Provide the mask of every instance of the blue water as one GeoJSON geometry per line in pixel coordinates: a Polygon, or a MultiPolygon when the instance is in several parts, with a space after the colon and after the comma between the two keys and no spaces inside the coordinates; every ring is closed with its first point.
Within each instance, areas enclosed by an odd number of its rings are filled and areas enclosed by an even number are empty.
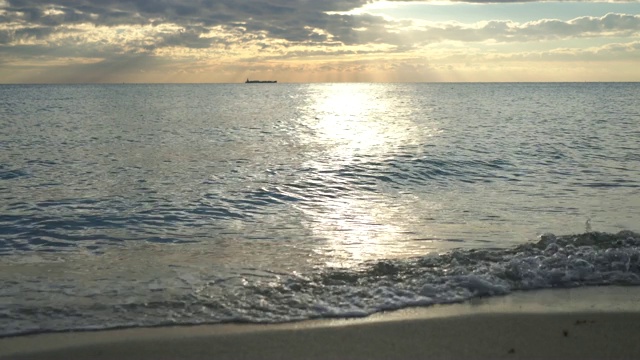
{"type": "Polygon", "coordinates": [[[0,85],[0,335],[47,331],[153,325],[229,322],[278,322],[330,316],[363,316],[381,310],[454,301],[544,287],[640,283],[638,222],[640,215],[640,83],[524,84],[232,84],[196,85],[0,85]]]}

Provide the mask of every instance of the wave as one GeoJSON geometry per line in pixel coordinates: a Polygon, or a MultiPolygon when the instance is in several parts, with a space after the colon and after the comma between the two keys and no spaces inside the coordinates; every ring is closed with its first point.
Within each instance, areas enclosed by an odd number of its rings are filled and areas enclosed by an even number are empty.
{"type": "Polygon", "coordinates": [[[2,285],[2,296],[22,294],[26,296],[46,295],[47,303],[25,301],[0,307],[0,317],[6,325],[0,328],[0,336],[49,331],[92,330],[109,328],[232,322],[271,323],[330,317],[362,317],[378,312],[409,307],[459,302],[478,297],[505,295],[511,291],[586,286],[621,285],[640,286],[640,234],[628,230],[617,233],[592,232],[562,236],[544,234],[539,240],[504,249],[482,249],[456,250],[442,254],[432,254],[408,259],[371,261],[354,268],[326,268],[317,272],[297,273],[278,273],[248,268],[236,273],[223,275],[204,272],[184,271],[145,280],[134,278],[100,279],[97,288],[88,289],[83,284],[9,281],[2,285]]]}
{"type": "MultiPolygon", "coordinates": [[[[458,302],[481,296],[504,295],[517,290],[531,290],[544,288],[613,285],[640,285],[640,235],[629,230],[615,234],[595,232],[557,237],[552,234],[544,234],[537,243],[529,243],[508,249],[482,249],[458,250],[443,254],[434,254],[407,260],[388,260],[366,263],[357,269],[329,269],[317,275],[289,279],[276,287],[265,288],[261,283],[252,290],[261,294],[273,304],[287,304],[289,300],[306,306],[299,306],[298,317],[320,317],[366,315],[381,311],[398,309],[406,307],[458,302]]],[[[250,321],[259,319],[245,318],[250,321]]]]}

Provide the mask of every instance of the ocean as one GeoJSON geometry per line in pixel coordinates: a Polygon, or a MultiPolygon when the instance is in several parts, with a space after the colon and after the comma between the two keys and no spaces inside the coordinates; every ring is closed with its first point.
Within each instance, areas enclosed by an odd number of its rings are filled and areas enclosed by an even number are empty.
{"type": "Polygon", "coordinates": [[[640,119],[640,83],[276,84],[0,85],[0,336],[42,332],[207,323],[270,323],[332,317],[360,317],[387,310],[463,301],[480,296],[505,296],[514,291],[562,287],[640,284],[640,119]]]}

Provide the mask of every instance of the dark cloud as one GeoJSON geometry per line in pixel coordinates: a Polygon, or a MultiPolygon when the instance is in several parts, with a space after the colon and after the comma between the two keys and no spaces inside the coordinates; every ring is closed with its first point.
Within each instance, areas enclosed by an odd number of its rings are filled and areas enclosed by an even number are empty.
{"type": "Polygon", "coordinates": [[[65,24],[90,23],[97,25],[119,25],[149,23],[170,23],[185,26],[199,25],[210,26],[232,26],[239,23],[245,24],[248,29],[255,31],[268,31],[272,36],[290,40],[298,40],[312,35],[307,26],[321,27],[332,22],[331,17],[325,12],[347,11],[361,6],[370,1],[366,0],[192,0],[55,0],[45,1],[37,0],[9,0],[5,17],[0,22],[25,21],[33,25],[54,26],[65,24]]]}
{"type": "Polygon", "coordinates": [[[209,31],[201,27],[193,27],[174,33],[170,33],[165,35],[151,47],[147,47],[148,51],[154,48],[159,48],[169,46],[176,46],[197,49],[209,48],[215,39],[199,36],[207,33],[209,31]]]}
{"type": "Polygon", "coordinates": [[[54,28],[44,27],[24,27],[19,29],[11,30],[0,30],[0,44],[7,44],[18,41],[32,40],[36,40],[43,39],[47,37],[54,32],[54,28]]]}
{"type": "MultiPolygon", "coordinates": [[[[164,47],[181,47],[191,49],[202,49],[214,46],[236,46],[242,43],[261,41],[255,45],[267,50],[274,46],[272,40],[284,40],[288,46],[299,45],[307,46],[344,44],[349,45],[383,42],[389,43],[397,35],[389,34],[385,28],[386,21],[381,17],[368,15],[351,15],[339,14],[362,6],[372,0],[43,0],[5,0],[4,12],[0,19],[0,44],[11,44],[23,39],[44,40],[47,35],[66,31],[65,27],[87,24],[110,27],[131,25],[172,26],[171,30],[165,29],[149,36],[144,40],[120,37],[120,48],[115,50],[113,46],[104,47],[106,56],[113,50],[117,54],[133,52],[152,52],[164,47]],[[208,36],[211,28],[219,28],[224,32],[234,36],[208,36]],[[2,24],[12,24],[3,29],[2,24]]],[[[77,39],[78,46],[86,46],[86,42],[112,43],[111,39],[98,40],[94,37],[89,40],[77,39]]],[[[52,42],[49,47],[58,46],[59,39],[52,42]]]]}

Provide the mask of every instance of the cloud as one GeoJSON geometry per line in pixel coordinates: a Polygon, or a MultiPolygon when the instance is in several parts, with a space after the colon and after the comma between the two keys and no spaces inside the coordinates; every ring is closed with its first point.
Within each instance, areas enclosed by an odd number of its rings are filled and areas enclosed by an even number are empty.
{"type": "Polygon", "coordinates": [[[589,16],[581,17],[565,22],[557,20],[543,20],[527,23],[517,29],[516,33],[526,38],[536,38],[534,39],[547,38],[579,37],[592,36],[629,36],[635,34],[640,33],[640,15],[631,15],[610,13],[600,17],[593,17],[589,16]]]}
{"type": "Polygon", "coordinates": [[[299,0],[139,0],[52,0],[48,1],[32,0],[8,0],[3,12],[3,22],[23,21],[33,25],[56,26],[67,24],[90,23],[98,26],[154,24],[169,23],[184,26],[200,25],[205,26],[234,26],[241,24],[254,31],[261,30],[268,31],[276,36],[281,34],[284,29],[289,33],[306,33],[304,25],[320,25],[330,22],[327,11],[347,11],[365,4],[368,0],[325,0],[321,1],[299,0]]]}
{"type": "Polygon", "coordinates": [[[198,62],[200,68],[207,62],[225,65],[290,60],[325,61],[331,56],[340,57],[343,65],[354,57],[373,62],[396,55],[409,58],[432,51],[435,44],[459,43],[468,48],[470,44],[496,44],[533,43],[593,38],[637,38],[640,33],[640,15],[610,13],[600,17],[585,16],[570,20],[546,19],[521,23],[512,21],[492,20],[477,23],[429,22],[414,20],[395,20],[365,13],[351,13],[372,0],[0,0],[0,56],[5,64],[36,64],[36,59],[43,64],[58,64],[60,59],[98,73],[94,68],[125,69],[130,73],[154,66],[159,69],[171,63],[187,66],[180,61],[198,62]]]}
{"type": "Polygon", "coordinates": [[[140,46],[138,52],[148,52],[165,47],[182,47],[196,49],[206,49],[220,45],[249,44],[258,41],[261,48],[279,47],[286,43],[290,46],[304,44],[310,46],[338,44],[349,46],[376,43],[390,44],[401,50],[411,49],[424,44],[450,40],[478,42],[488,40],[502,42],[525,41],[591,36],[627,36],[638,33],[640,26],[640,15],[611,14],[601,17],[583,17],[568,21],[547,19],[521,24],[505,21],[490,21],[479,24],[442,23],[419,26],[402,21],[394,21],[368,14],[345,14],[340,12],[352,10],[366,4],[369,0],[190,0],[52,0],[44,2],[40,0],[6,0],[0,14],[0,44],[22,44],[32,41],[44,41],[56,34],[61,36],[51,40],[50,47],[63,36],[85,25],[107,28],[130,26],[137,32],[145,32],[144,42],[135,37],[113,36],[112,31],[105,30],[102,40],[95,36],[81,39],[81,33],[75,38],[81,44],[92,40],[112,45],[120,40],[122,47],[121,52],[131,51],[133,46],[140,46]]]}
{"type": "MultiPolygon", "coordinates": [[[[100,45],[104,46],[105,54],[150,53],[165,48],[208,49],[214,51],[223,47],[280,51],[285,46],[294,46],[302,44],[309,46],[351,45],[364,44],[387,39],[384,18],[365,14],[361,16],[341,15],[334,12],[347,11],[361,6],[370,0],[324,0],[320,1],[302,0],[171,0],[5,0],[0,6],[0,45],[57,47],[70,38],[80,47],[93,44],[91,53],[100,45]],[[90,26],[101,29],[101,36],[94,30],[86,30],[90,26]]],[[[0,52],[11,51],[16,49],[3,48],[0,52]]]]}
{"type": "Polygon", "coordinates": [[[505,20],[494,20],[481,22],[473,24],[465,24],[454,22],[432,23],[413,28],[404,34],[404,38],[412,38],[415,46],[448,41],[471,42],[497,42],[502,43],[527,42],[581,38],[612,37],[632,37],[640,35],[640,15],[633,15],[609,13],[601,17],[585,16],[566,21],[554,19],[544,19],[536,21],[521,23],[505,20]]]}

